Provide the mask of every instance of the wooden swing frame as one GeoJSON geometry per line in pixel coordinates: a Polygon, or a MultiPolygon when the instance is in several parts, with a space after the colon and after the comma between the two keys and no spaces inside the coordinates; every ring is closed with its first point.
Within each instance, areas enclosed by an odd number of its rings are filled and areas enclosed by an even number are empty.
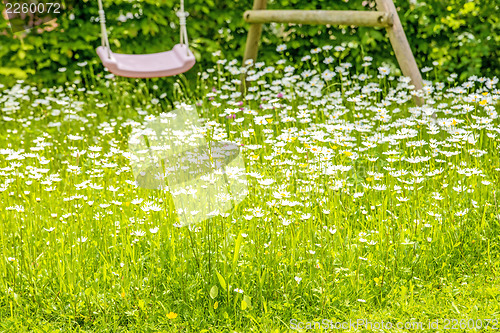
{"type": "MultiPolygon", "coordinates": [[[[422,77],[407,39],[395,6],[392,0],[375,0],[378,11],[314,10],[266,10],[267,4],[267,0],[254,0],[252,10],[245,11],[243,16],[245,21],[251,24],[248,33],[244,56],[244,62],[250,59],[256,61],[262,30],[262,24],[271,22],[280,23],[335,25],[347,25],[377,27],[385,27],[397,60],[404,76],[409,77],[416,90],[421,90],[423,87],[422,77]]],[[[423,103],[423,99],[414,95],[414,100],[417,105],[421,106],[423,103]]]]}

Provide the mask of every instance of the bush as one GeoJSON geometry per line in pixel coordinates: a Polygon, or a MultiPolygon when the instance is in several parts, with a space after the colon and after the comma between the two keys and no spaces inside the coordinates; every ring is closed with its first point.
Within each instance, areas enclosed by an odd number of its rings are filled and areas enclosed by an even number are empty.
{"type": "MultiPolygon", "coordinates": [[[[499,4],[495,1],[484,0],[479,3],[462,0],[439,1],[395,0],[400,17],[420,68],[436,63],[440,64],[434,72],[438,79],[443,79],[451,73],[458,73],[461,79],[472,75],[491,76],[500,74],[499,57],[499,4]]],[[[86,61],[98,72],[104,71],[94,50],[100,43],[100,29],[97,20],[98,12],[96,1],[77,1],[75,7],[58,18],[57,25],[53,30],[33,29],[28,33],[11,34],[6,21],[0,22],[0,80],[27,79],[36,82],[58,84],[74,79],[77,63],[86,61]]],[[[265,25],[259,57],[272,61],[277,56],[275,50],[277,44],[286,43],[288,56],[300,56],[309,53],[311,45],[338,44],[349,44],[350,48],[338,57],[357,66],[361,65],[363,56],[371,55],[375,64],[387,63],[398,67],[384,29],[365,28],[286,25],[271,24],[265,25]]],[[[173,0],[152,1],[104,0],[112,49],[117,52],[132,53],[148,53],[166,50],[178,42],[178,22],[175,12],[180,4],[173,0]]],[[[191,40],[190,45],[198,60],[198,70],[213,63],[212,51],[222,50],[228,58],[242,59],[248,26],[242,19],[243,12],[252,6],[251,1],[193,0],[186,2],[186,9],[190,14],[188,21],[188,30],[191,40]]],[[[320,1],[276,0],[269,2],[268,9],[334,9],[369,10],[376,7],[373,1],[327,2],[320,1]]]]}

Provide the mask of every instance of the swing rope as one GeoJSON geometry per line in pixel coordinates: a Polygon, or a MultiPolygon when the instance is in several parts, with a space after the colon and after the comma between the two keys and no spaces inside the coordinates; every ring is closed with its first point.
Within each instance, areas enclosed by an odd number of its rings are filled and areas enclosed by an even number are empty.
{"type": "Polygon", "coordinates": [[[99,10],[99,18],[101,29],[101,44],[107,51],[108,58],[111,59],[111,54],[109,42],[107,32],[106,26],[105,13],[103,7],[102,0],[98,0],[99,10]]]}
{"type": "MultiPolygon", "coordinates": [[[[186,24],[186,18],[190,14],[184,10],[184,0],[180,0],[180,10],[176,14],[179,19],[180,29],[180,45],[186,45],[187,55],[189,55],[189,45],[186,24]]],[[[111,59],[111,52],[108,37],[106,25],[105,12],[103,8],[102,0],[98,0],[99,12],[99,18],[101,30],[101,44],[107,51],[108,58],[111,59]]]]}
{"type": "Polygon", "coordinates": [[[189,14],[190,13],[184,11],[184,0],[180,0],[180,10],[176,13],[178,18],[179,18],[180,30],[180,44],[182,45],[186,45],[187,49],[187,55],[189,55],[189,45],[187,32],[186,25],[186,18],[189,14]]]}

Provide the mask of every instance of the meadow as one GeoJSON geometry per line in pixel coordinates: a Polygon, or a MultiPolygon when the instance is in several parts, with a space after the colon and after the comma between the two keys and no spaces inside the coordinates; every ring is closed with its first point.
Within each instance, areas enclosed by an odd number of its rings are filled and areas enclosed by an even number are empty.
{"type": "MultiPolygon", "coordinates": [[[[217,65],[198,74],[196,81],[169,78],[175,87],[169,96],[150,81],[117,79],[96,66],[80,62],[79,79],[62,86],[41,88],[21,82],[0,89],[0,238],[0,330],[7,332],[283,332],[294,331],[296,322],[365,320],[399,322],[426,322],[440,319],[439,331],[444,331],[444,319],[461,319],[457,331],[498,328],[500,313],[499,209],[500,135],[498,78],[472,77],[460,82],[454,74],[441,83],[435,80],[433,67],[423,68],[426,86],[419,94],[427,103],[417,108],[412,98],[415,93],[406,78],[392,75],[393,67],[373,67],[370,56],[364,57],[363,72],[354,72],[350,63],[342,62],[343,45],[328,45],[312,49],[307,57],[243,65],[235,60],[219,58],[217,65]],[[181,227],[168,189],[154,190],[137,187],[128,156],[129,134],[148,117],[159,117],[178,107],[179,103],[194,105],[203,123],[202,132],[210,142],[227,141],[239,146],[245,161],[248,194],[234,209],[217,214],[197,224],[181,227]],[[241,81],[241,72],[247,73],[248,85],[241,81]]],[[[361,326],[346,331],[373,331],[361,326]]],[[[391,328],[387,332],[412,330],[391,328]]]]}

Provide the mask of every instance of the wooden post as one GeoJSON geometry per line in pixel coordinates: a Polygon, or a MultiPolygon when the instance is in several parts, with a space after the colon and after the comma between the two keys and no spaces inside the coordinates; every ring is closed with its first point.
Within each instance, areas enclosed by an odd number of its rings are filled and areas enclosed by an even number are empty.
{"type": "MultiPolygon", "coordinates": [[[[404,31],[395,6],[392,0],[376,0],[378,10],[394,14],[393,15],[393,22],[392,26],[387,26],[386,29],[397,60],[404,76],[411,78],[411,82],[415,87],[416,90],[421,90],[423,87],[423,81],[419,70],[404,31]]],[[[422,98],[414,96],[414,100],[420,107],[424,102],[422,98]]]]}
{"type": "MultiPolygon", "coordinates": [[[[243,61],[243,65],[248,59],[256,60],[262,31],[262,23],[253,23],[250,27],[247,38],[245,52],[243,61]]],[[[253,10],[262,10],[266,9],[267,4],[267,0],[254,0],[253,6],[253,10]]]]}
{"type": "Polygon", "coordinates": [[[328,24],[333,25],[347,25],[379,27],[387,27],[392,25],[392,14],[378,11],[355,11],[315,10],[252,10],[244,12],[244,18],[246,22],[253,23],[265,23],[269,22],[284,23],[306,24],[310,25],[319,24],[324,25],[328,24]]]}

